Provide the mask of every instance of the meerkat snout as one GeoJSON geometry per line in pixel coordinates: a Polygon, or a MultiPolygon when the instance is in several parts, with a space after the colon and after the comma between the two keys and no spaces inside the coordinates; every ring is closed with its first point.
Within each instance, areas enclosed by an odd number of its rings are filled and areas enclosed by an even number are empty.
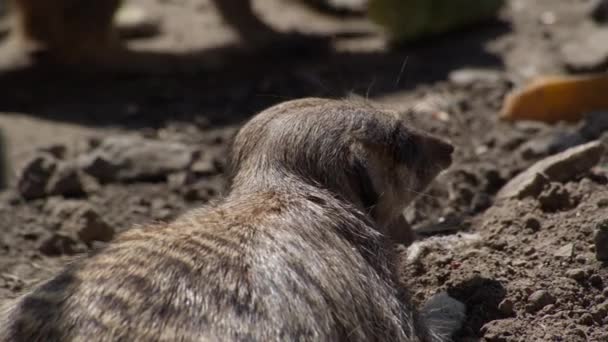
{"type": "Polygon", "coordinates": [[[437,138],[431,137],[428,142],[429,152],[430,155],[434,156],[439,164],[441,168],[446,168],[450,166],[452,162],[452,155],[455,149],[453,145],[446,141],[437,138]]]}

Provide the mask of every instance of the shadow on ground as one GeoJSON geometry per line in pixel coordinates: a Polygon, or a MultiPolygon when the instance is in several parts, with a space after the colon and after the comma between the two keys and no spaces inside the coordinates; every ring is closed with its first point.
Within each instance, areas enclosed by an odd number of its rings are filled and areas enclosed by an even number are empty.
{"type": "Polygon", "coordinates": [[[283,50],[271,54],[248,56],[234,52],[234,48],[193,52],[186,56],[163,54],[144,56],[148,58],[166,59],[168,65],[182,67],[182,72],[170,72],[156,75],[127,73],[117,74],[86,74],[32,67],[0,73],[0,112],[20,112],[53,120],[68,121],[91,126],[116,126],[128,129],[162,126],[166,121],[191,121],[201,117],[215,125],[224,125],[241,121],[262,108],[287,99],[309,96],[340,97],[352,93],[373,97],[443,80],[451,70],[466,67],[486,67],[499,68],[504,65],[499,57],[487,51],[485,44],[510,31],[508,24],[496,22],[486,26],[434,38],[388,52],[316,53],[303,54],[299,51],[283,50]],[[202,65],[207,59],[219,57],[224,66],[210,71],[202,65]]]}

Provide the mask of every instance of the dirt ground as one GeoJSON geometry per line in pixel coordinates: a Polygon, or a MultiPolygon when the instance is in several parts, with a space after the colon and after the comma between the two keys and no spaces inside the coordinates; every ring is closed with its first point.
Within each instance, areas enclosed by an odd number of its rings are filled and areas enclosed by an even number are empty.
{"type": "MultiPolygon", "coordinates": [[[[225,189],[223,172],[228,142],[241,123],[257,111],[283,100],[309,96],[342,97],[353,93],[405,111],[427,103],[442,107],[448,115],[438,117],[419,113],[412,119],[434,132],[450,138],[457,148],[454,165],[404,214],[417,230],[422,243],[403,251],[401,278],[418,304],[443,288],[467,304],[469,316],[455,341],[608,341],[608,267],[597,260],[593,233],[603,225],[608,227],[608,156],[590,170],[544,187],[537,198],[496,200],[496,194],[508,180],[541,159],[580,143],[581,125],[500,122],[497,117],[504,95],[511,89],[540,74],[568,72],[560,49],[598,29],[589,17],[589,1],[555,0],[510,0],[496,22],[389,50],[382,34],[364,18],[321,15],[288,0],[258,0],[259,10],[268,21],[281,30],[295,29],[331,38],[331,51],[300,53],[289,51],[252,56],[233,49],[239,40],[220,20],[207,0],[132,0],[162,18],[163,30],[159,36],[130,41],[132,47],[144,53],[166,53],[168,72],[153,75],[80,75],[57,71],[22,69],[0,73],[0,126],[6,136],[13,175],[9,188],[0,195],[0,304],[55,273],[67,263],[108,242],[115,233],[152,220],[170,220],[187,209],[202,205],[225,189]],[[139,169],[127,163],[107,165],[94,157],[112,146],[138,146],[168,159],[139,169]],[[105,171],[92,175],[86,170],[92,165],[105,171]],[[67,181],[76,174],[81,181],[77,184],[67,181]],[[71,176],[47,185],[62,174],[71,176]],[[109,136],[124,142],[107,141],[109,136]]],[[[593,136],[608,141],[600,131],[593,136]]]]}

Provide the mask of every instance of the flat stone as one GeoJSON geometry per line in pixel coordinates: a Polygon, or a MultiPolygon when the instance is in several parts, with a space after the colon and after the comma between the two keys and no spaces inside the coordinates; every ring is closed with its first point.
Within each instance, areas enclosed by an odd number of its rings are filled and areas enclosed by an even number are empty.
{"type": "Polygon", "coordinates": [[[567,277],[575,280],[580,281],[584,280],[586,276],[584,269],[580,268],[574,268],[576,269],[571,269],[567,271],[565,273],[567,277]]]}
{"type": "Polygon", "coordinates": [[[79,163],[83,170],[102,181],[136,181],[165,180],[167,175],[187,169],[193,161],[195,152],[192,148],[180,143],[155,140],[129,136],[118,136],[105,139],[96,149],[80,158],[79,163]]]}
{"type": "Polygon", "coordinates": [[[501,80],[501,76],[499,72],[495,70],[487,69],[460,69],[452,72],[448,75],[450,82],[460,86],[468,86],[479,83],[488,84],[499,82],[501,80]]]}
{"type": "Polygon", "coordinates": [[[570,42],[565,44],[561,50],[562,57],[567,67],[573,71],[586,72],[603,71],[608,65],[608,29],[599,29],[595,31],[579,37],[570,42]]]}
{"type": "Polygon", "coordinates": [[[568,259],[573,257],[574,253],[574,243],[570,243],[563,246],[556,251],[552,254],[556,257],[564,258],[568,259]]]}
{"type": "Polygon", "coordinates": [[[574,147],[560,153],[541,160],[530,167],[509,181],[497,194],[497,199],[501,199],[516,198],[521,199],[530,196],[538,196],[547,182],[562,182],[574,178],[575,176],[587,171],[596,165],[600,160],[606,148],[598,141],[594,141],[589,143],[574,147]]]}

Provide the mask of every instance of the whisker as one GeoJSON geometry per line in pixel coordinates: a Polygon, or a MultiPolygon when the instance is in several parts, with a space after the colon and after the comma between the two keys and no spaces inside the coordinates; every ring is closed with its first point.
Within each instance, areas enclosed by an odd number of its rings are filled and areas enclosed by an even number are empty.
{"type": "Polygon", "coordinates": [[[406,56],[402,64],[397,78],[395,83],[395,87],[396,89],[399,85],[401,81],[402,76],[406,67],[407,63],[409,59],[409,56],[406,56]]]}
{"type": "Polygon", "coordinates": [[[365,99],[368,100],[369,100],[369,97],[371,90],[375,84],[376,80],[376,77],[374,76],[368,87],[366,91],[365,99]]]}

